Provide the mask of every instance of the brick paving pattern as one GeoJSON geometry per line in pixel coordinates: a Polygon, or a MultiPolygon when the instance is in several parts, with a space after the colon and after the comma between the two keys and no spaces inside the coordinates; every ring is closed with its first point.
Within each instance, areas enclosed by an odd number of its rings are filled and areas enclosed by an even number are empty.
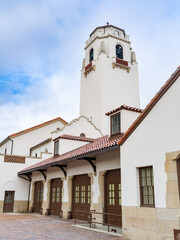
{"type": "Polygon", "coordinates": [[[46,216],[31,214],[0,214],[0,240],[129,240],[122,237],[116,236],[111,235],[78,228],[72,226],[73,222],[68,220],[60,219],[57,217],[50,216],[46,216]]]}

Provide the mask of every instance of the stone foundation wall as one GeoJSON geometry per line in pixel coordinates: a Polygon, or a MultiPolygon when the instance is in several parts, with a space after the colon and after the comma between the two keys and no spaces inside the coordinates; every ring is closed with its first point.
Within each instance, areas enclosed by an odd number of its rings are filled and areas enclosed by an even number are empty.
{"type": "MultiPolygon", "coordinates": [[[[29,201],[14,201],[14,205],[13,212],[16,213],[22,213],[27,212],[28,202],[29,201]]],[[[3,213],[4,201],[0,201],[0,213],[3,213]]]]}
{"type": "Polygon", "coordinates": [[[123,236],[127,237],[134,240],[146,239],[147,240],[174,240],[173,233],[173,229],[179,229],[180,226],[179,221],[180,213],[180,209],[163,209],[153,208],[133,207],[122,207],[122,212],[123,232],[123,236]]]}
{"type": "MultiPolygon", "coordinates": [[[[99,203],[95,204],[92,203],[91,206],[91,210],[95,210],[97,212],[103,213],[103,210],[100,204],[99,203]]],[[[98,222],[103,223],[103,215],[99,214],[92,214],[92,218],[95,218],[95,220],[92,220],[98,222]]]]}
{"type": "Polygon", "coordinates": [[[69,218],[68,214],[71,210],[69,202],[63,202],[62,204],[62,208],[61,208],[63,212],[63,218],[67,219],[68,218],[69,218]]]}
{"type": "Polygon", "coordinates": [[[0,201],[0,213],[4,212],[3,211],[3,209],[4,201],[0,201]]]}
{"type": "Polygon", "coordinates": [[[17,213],[21,212],[19,213],[23,212],[27,212],[28,208],[27,210],[28,206],[28,201],[14,201],[14,208],[13,212],[17,213]]]}
{"type": "Polygon", "coordinates": [[[180,151],[169,153],[166,154],[165,171],[167,175],[166,190],[166,208],[155,208],[133,207],[122,206],[123,235],[131,239],[136,240],[144,239],[151,240],[174,240],[174,236],[173,229],[180,229],[180,207],[178,186],[177,169],[176,161],[180,161],[180,151]]]}

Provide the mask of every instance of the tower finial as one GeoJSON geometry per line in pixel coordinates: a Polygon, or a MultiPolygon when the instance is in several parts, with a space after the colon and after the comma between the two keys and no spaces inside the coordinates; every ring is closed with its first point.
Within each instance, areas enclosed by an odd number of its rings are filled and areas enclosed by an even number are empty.
{"type": "Polygon", "coordinates": [[[109,25],[109,22],[107,22],[107,25],[109,25]]]}

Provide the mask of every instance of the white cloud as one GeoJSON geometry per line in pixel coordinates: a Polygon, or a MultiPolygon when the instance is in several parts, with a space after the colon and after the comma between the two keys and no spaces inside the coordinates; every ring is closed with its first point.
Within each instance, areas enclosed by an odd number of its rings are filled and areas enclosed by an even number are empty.
{"type": "MultiPolygon", "coordinates": [[[[94,1],[63,0],[33,0],[29,1],[19,0],[14,1],[6,0],[1,0],[0,5],[0,74],[22,71],[24,75],[29,77],[30,84],[24,87],[22,91],[15,96],[5,96],[11,100],[6,102],[2,101],[0,107],[0,140],[12,133],[58,116],[63,118],[68,121],[77,116],[79,109],[79,97],[80,75],[81,64],[84,53],[84,43],[96,26],[104,25],[108,21],[112,24],[125,29],[126,33],[130,35],[132,46],[136,53],[139,64],[139,69],[141,96],[142,107],[144,107],[179,64],[179,53],[180,31],[177,30],[180,23],[180,18],[178,13],[180,9],[179,1],[173,1],[173,4],[167,1],[135,1],[131,0],[127,2],[116,0],[109,1],[105,0],[94,1]]],[[[21,84],[14,80],[14,84],[21,84]]]]}

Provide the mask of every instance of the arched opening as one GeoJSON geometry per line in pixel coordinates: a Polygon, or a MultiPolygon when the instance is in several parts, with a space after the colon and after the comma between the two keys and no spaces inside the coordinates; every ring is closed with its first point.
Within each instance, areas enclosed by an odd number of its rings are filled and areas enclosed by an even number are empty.
{"type": "Polygon", "coordinates": [[[86,136],[83,132],[82,134],[81,132],[80,137],[86,137],[86,136]]]}
{"type": "Polygon", "coordinates": [[[123,49],[121,45],[117,44],[116,47],[116,58],[123,59],[123,49]]]}
{"type": "Polygon", "coordinates": [[[94,58],[94,50],[93,47],[90,51],[89,57],[89,61],[92,62],[94,58]]]}

